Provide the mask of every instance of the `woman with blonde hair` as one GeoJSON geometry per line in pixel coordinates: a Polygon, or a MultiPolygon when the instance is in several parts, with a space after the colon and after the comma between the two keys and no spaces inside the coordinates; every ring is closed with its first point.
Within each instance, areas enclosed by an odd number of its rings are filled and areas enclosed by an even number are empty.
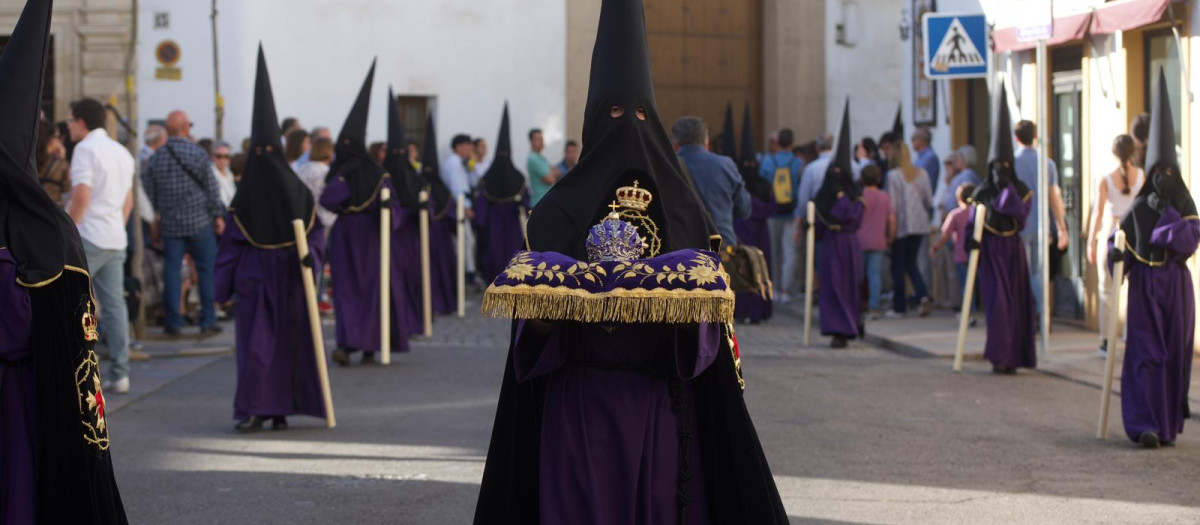
{"type": "Polygon", "coordinates": [[[897,219],[896,237],[891,246],[891,262],[893,289],[893,309],[885,314],[885,318],[902,318],[906,315],[907,303],[905,276],[911,281],[915,295],[920,303],[920,313],[922,317],[929,315],[933,304],[917,265],[917,258],[920,253],[921,242],[931,231],[929,211],[934,203],[928,173],[913,164],[911,152],[907,144],[898,140],[893,146],[889,159],[891,168],[888,174],[887,192],[893,204],[897,219]]]}

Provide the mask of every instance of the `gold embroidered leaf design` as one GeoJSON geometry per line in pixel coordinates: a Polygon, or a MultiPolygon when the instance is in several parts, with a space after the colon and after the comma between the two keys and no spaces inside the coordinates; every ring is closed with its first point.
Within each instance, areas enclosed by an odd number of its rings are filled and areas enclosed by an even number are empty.
{"type": "Polygon", "coordinates": [[[706,265],[699,265],[691,267],[687,272],[688,278],[689,279],[699,285],[706,285],[715,283],[719,275],[716,270],[706,265]]]}
{"type": "Polygon", "coordinates": [[[589,281],[594,283],[596,282],[596,278],[592,273],[588,273],[583,276],[589,281]]]}
{"type": "Polygon", "coordinates": [[[533,275],[533,267],[529,264],[521,262],[522,263],[510,264],[505,270],[506,277],[512,280],[523,280],[533,275]]]}

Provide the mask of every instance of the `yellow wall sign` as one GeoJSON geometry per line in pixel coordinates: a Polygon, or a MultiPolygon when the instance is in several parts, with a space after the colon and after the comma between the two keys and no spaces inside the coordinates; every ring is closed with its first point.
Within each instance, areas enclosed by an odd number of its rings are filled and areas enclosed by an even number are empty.
{"type": "Polygon", "coordinates": [[[178,81],[182,79],[182,72],[180,68],[175,67],[181,57],[181,50],[179,46],[175,41],[169,40],[164,40],[158,44],[155,50],[155,57],[160,65],[155,72],[155,79],[162,80],[178,81]]]}

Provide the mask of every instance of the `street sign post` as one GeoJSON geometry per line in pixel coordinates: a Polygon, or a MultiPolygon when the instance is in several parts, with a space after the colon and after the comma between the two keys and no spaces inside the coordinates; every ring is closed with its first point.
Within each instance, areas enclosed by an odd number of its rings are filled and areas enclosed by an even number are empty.
{"type": "Polygon", "coordinates": [[[986,78],[990,72],[988,25],[984,15],[928,13],[923,18],[925,73],[928,79],[939,79],[986,78]]]}

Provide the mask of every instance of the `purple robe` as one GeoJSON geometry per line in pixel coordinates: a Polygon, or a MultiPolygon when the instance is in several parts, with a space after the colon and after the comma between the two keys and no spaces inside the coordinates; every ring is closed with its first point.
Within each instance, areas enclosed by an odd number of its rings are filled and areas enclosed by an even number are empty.
{"type": "Polygon", "coordinates": [[[455,274],[457,265],[456,246],[456,225],[457,215],[455,211],[456,205],[452,199],[440,214],[435,211],[431,199],[430,242],[430,265],[432,298],[431,302],[434,313],[446,315],[457,311],[457,280],[455,274]]]}
{"type": "MultiPolygon", "coordinates": [[[[981,243],[977,276],[987,320],[987,335],[984,357],[996,366],[1016,368],[1021,367],[1036,368],[1035,325],[1036,310],[1032,290],[1031,275],[1022,240],[1018,234],[1003,236],[986,230],[981,243]]],[[[1024,199],[1010,186],[1001,191],[987,212],[1013,217],[1016,221],[1016,230],[1023,228],[1031,209],[1031,199],[1024,199]]],[[[974,213],[973,207],[967,231],[973,231],[974,213]]]]}
{"type": "MultiPolygon", "coordinates": [[[[372,353],[380,351],[380,284],[379,201],[375,200],[368,209],[355,213],[340,213],[331,231],[328,253],[332,280],[337,346],[349,352],[360,351],[372,353]]],[[[412,325],[411,301],[405,278],[413,278],[405,272],[415,267],[409,262],[401,262],[400,257],[409,257],[407,238],[398,234],[407,216],[393,202],[392,225],[392,261],[390,272],[392,335],[391,347],[393,352],[407,352],[409,335],[418,330],[418,325],[412,325]]],[[[328,209],[339,210],[350,196],[350,187],[343,179],[329,182],[321,196],[320,204],[328,209]]],[[[391,188],[391,181],[385,181],[385,187],[391,188]]],[[[419,275],[419,258],[416,267],[419,275]]]]}
{"type": "Polygon", "coordinates": [[[823,260],[817,265],[821,288],[819,296],[819,321],[822,335],[852,338],[857,337],[861,320],[860,284],[863,273],[863,262],[857,233],[863,213],[863,203],[857,200],[853,201],[843,196],[836,201],[830,211],[830,217],[818,221],[818,252],[823,260]]]}
{"type": "Polygon", "coordinates": [[[531,325],[529,321],[520,321],[514,345],[514,369],[517,381],[526,382],[540,377],[538,397],[541,401],[538,476],[541,523],[588,525],[643,525],[679,523],[680,417],[673,408],[682,405],[690,439],[686,456],[691,477],[686,486],[690,502],[684,523],[696,525],[709,523],[704,472],[690,382],[714,362],[720,347],[721,330],[718,325],[610,325],[567,323],[531,325]],[[526,339],[526,330],[543,331],[526,339]],[[679,386],[673,400],[671,385],[679,386]]]}
{"type": "MultiPolygon", "coordinates": [[[[768,220],[776,214],[776,205],[772,202],[765,201],[752,194],[751,199],[752,204],[750,217],[743,219],[735,219],[734,223],[735,233],[740,244],[752,246],[761,250],[766,261],[771,261],[771,246],[768,220]]],[[[759,292],[743,292],[736,294],[734,319],[748,321],[754,323],[768,319],[773,315],[772,302],[768,299],[764,299],[759,292]]]]}
{"type": "Polygon", "coordinates": [[[8,249],[0,249],[0,325],[0,522],[9,525],[32,525],[34,521],[34,483],[32,423],[36,420],[34,378],[31,357],[32,315],[29,295],[26,289],[16,283],[16,263],[8,249]]]}
{"type": "Polygon", "coordinates": [[[418,334],[423,332],[423,310],[421,274],[419,216],[417,212],[401,208],[398,212],[400,219],[400,226],[395,232],[392,243],[392,265],[395,271],[400,273],[403,290],[402,300],[407,303],[403,311],[403,324],[409,334],[418,334]]]}
{"type": "Polygon", "coordinates": [[[1193,356],[1195,310],[1191,275],[1185,264],[1200,244],[1200,222],[1194,218],[1185,219],[1173,208],[1167,208],[1151,234],[1151,246],[1164,248],[1168,254],[1166,264],[1154,266],[1142,263],[1128,251],[1126,255],[1129,288],[1127,303],[1127,339],[1121,383],[1122,415],[1127,436],[1136,442],[1144,432],[1155,431],[1163,443],[1172,443],[1183,429],[1185,419],[1189,417],[1188,396],[1193,356]]]}
{"type": "MultiPolygon", "coordinates": [[[[236,335],[237,387],[234,403],[234,418],[240,420],[252,416],[281,416],[301,414],[324,418],[325,412],[320,388],[298,255],[295,247],[264,249],[252,245],[239,228],[229,227],[221,238],[214,274],[216,302],[223,303],[236,297],[236,335]]],[[[324,230],[318,221],[307,236],[315,267],[319,268],[323,249],[324,230]]],[[[234,224],[231,216],[226,224],[234,224]]]]}
{"type": "Polygon", "coordinates": [[[490,283],[503,271],[516,252],[523,250],[525,243],[525,236],[521,223],[521,215],[530,209],[529,202],[529,192],[523,188],[519,202],[510,198],[503,201],[495,201],[483,191],[479,192],[474,201],[472,225],[478,233],[476,237],[476,250],[481,250],[479,272],[483,282],[490,283]]]}

